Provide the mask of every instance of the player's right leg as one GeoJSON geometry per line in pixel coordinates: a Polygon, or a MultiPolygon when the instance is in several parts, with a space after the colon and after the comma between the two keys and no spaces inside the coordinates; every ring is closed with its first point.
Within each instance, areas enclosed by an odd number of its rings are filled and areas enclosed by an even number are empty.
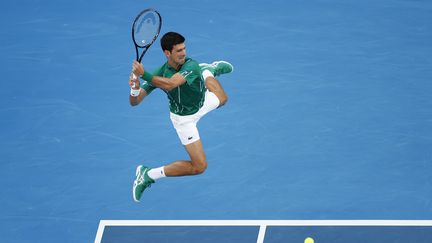
{"type": "MultiPolygon", "coordinates": [[[[145,189],[149,187],[157,180],[164,177],[195,175],[203,173],[207,167],[207,161],[196,124],[203,115],[217,107],[218,102],[216,97],[212,93],[213,97],[207,97],[203,106],[196,114],[187,116],[181,116],[171,113],[170,117],[181,141],[189,155],[190,160],[178,160],[164,166],[157,168],[150,168],[143,166],[138,166],[136,173],[136,177],[133,188],[133,196],[135,201],[139,202],[140,199],[145,189]]],[[[206,94],[207,95],[211,94],[208,90],[206,94]]]]}
{"type": "Polygon", "coordinates": [[[149,170],[158,170],[162,169],[165,177],[170,177],[185,176],[201,174],[205,171],[207,167],[207,163],[201,140],[198,140],[190,144],[184,146],[190,157],[190,160],[180,160],[172,162],[172,163],[159,168],[154,168],[152,169],[141,165],[137,167],[136,174],[136,178],[134,182],[133,189],[133,197],[136,202],[139,202],[142,196],[143,192],[155,182],[156,178],[154,179],[149,176],[149,170]]]}
{"type": "Polygon", "coordinates": [[[207,162],[203,147],[200,139],[190,144],[184,145],[184,146],[190,157],[190,160],[181,160],[175,161],[168,165],[164,166],[165,176],[169,177],[188,176],[202,174],[206,170],[207,166],[207,162]]]}
{"type": "Polygon", "coordinates": [[[151,184],[155,182],[152,178],[149,177],[148,172],[151,169],[149,168],[141,165],[137,167],[136,172],[136,179],[134,180],[133,189],[133,197],[136,202],[139,202],[143,192],[147,188],[151,186],[151,184]]]}
{"type": "Polygon", "coordinates": [[[179,138],[189,155],[190,160],[178,160],[164,167],[165,174],[167,177],[172,176],[179,176],[194,175],[203,173],[207,166],[207,162],[202,143],[201,142],[197,124],[201,117],[211,110],[216,108],[218,104],[217,98],[215,97],[208,98],[209,91],[207,91],[204,104],[198,112],[192,115],[182,116],[172,113],[170,114],[170,118],[179,138]]]}
{"type": "MultiPolygon", "coordinates": [[[[207,162],[203,147],[200,138],[198,140],[188,144],[184,145],[186,150],[190,156],[190,160],[181,160],[175,161],[170,164],[163,166],[163,170],[164,176],[171,177],[182,176],[195,175],[203,173],[207,167],[207,162]]],[[[133,197],[136,202],[139,202],[142,195],[145,189],[152,186],[150,185],[155,182],[156,178],[152,178],[149,175],[150,168],[141,165],[136,168],[136,178],[134,182],[133,189],[133,197]]],[[[157,171],[161,168],[156,168],[157,171]]]]}

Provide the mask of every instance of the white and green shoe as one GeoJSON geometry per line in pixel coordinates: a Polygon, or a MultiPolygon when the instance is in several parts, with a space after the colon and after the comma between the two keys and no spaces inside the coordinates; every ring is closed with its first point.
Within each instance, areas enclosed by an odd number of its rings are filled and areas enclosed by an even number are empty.
{"type": "Polygon", "coordinates": [[[216,77],[220,75],[233,72],[234,68],[232,64],[228,62],[224,61],[216,61],[210,64],[206,63],[203,63],[199,64],[200,68],[202,73],[204,70],[208,70],[216,77]]]}
{"type": "Polygon", "coordinates": [[[146,188],[151,187],[151,186],[155,181],[148,176],[148,172],[150,168],[141,165],[137,167],[136,172],[136,179],[134,180],[133,189],[133,195],[134,201],[139,202],[142,195],[142,194],[146,188]]]}

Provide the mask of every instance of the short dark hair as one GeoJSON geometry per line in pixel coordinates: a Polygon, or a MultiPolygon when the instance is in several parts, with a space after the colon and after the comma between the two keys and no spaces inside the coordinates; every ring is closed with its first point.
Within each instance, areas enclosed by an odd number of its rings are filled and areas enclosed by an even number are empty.
{"type": "Polygon", "coordinates": [[[175,32],[166,32],[168,33],[164,34],[160,41],[162,50],[164,51],[167,50],[171,52],[174,46],[185,42],[185,38],[180,34],[175,32]]]}

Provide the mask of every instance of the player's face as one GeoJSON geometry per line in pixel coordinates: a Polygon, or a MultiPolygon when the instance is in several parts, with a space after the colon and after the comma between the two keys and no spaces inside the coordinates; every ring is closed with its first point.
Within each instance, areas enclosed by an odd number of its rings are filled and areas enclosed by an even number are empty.
{"type": "Polygon", "coordinates": [[[168,60],[170,63],[176,67],[180,65],[184,64],[186,56],[186,48],[184,43],[180,43],[182,44],[178,44],[173,47],[172,51],[167,54],[168,60]]]}

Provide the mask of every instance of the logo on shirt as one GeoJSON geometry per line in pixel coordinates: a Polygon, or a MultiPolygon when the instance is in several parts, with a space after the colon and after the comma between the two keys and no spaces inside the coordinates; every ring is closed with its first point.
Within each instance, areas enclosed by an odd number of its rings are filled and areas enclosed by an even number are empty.
{"type": "Polygon", "coordinates": [[[192,73],[194,71],[190,71],[184,70],[186,71],[182,71],[181,74],[182,76],[186,78],[186,77],[192,73]]]}
{"type": "Polygon", "coordinates": [[[192,140],[194,138],[192,137],[188,137],[188,140],[192,140]]]}

